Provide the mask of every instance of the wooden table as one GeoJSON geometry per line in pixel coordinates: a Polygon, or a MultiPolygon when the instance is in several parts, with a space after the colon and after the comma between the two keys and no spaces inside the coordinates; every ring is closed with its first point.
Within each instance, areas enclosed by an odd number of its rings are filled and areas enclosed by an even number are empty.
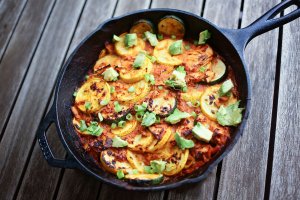
{"type": "MultiPolygon", "coordinates": [[[[139,9],[163,7],[176,8],[198,14],[222,27],[233,28],[243,28],[280,1],[277,0],[165,0],[0,0],[0,143],[0,199],[117,199],[239,199],[300,199],[300,80],[300,19],[254,39],[246,49],[246,58],[251,76],[253,93],[252,100],[252,110],[243,136],[230,154],[226,157],[206,180],[200,183],[169,191],[145,193],[124,191],[104,184],[76,170],[53,168],[48,165],[42,155],[35,137],[38,125],[51,103],[55,82],[59,69],[76,46],[84,37],[106,19],[139,9]]],[[[51,127],[47,134],[57,157],[64,157],[66,153],[58,139],[55,129],[51,127]]]]}

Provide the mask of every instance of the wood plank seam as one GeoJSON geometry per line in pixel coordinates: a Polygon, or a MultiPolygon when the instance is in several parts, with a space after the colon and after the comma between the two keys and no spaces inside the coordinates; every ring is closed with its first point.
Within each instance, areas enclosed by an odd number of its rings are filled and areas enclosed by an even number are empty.
{"type": "Polygon", "coordinates": [[[3,50],[0,56],[0,65],[2,60],[2,59],[5,53],[10,41],[17,26],[21,17],[22,17],[23,12],[27,4],[28,0],[26,0],[26,2],[24,4],[23,9],[22,7],[20,14],[19,12],[19,16],[18,16],[15,24],[12,29],[11,33],[10,33],[5,45],[3,46],[3,50]]]}
{"type": "MultiPolygon", "coordinates": [[[[273,162],[274,148],[276,133],[277,118],[278,102],[279,93],[280,79],[281,58],[282,48],[282,43],[283,29],[281,26],[279,29],[278,45],[277,52],[276,70],[275,77],[274,92],[273,99],[273,103],[272,116],[270,133],[269,146],[267,169],[265,183],[265,188],[264,199],[267,200],[269,199],[270,195],[271,180],[272,174],[273,162]]],[[[282,18],[283,14],[283,13],[279,14],[282,18]]]]}
{"type": "MultiPolygon", "coordinates": [[[[34,144],[37,142],[37,138],[36,137],[33,141],[32,146],[31,144],[30,152],[27,159],[21,175],[16,191],[14,195],[13,199],[16,199],[18,195],[21,184],[22,186],[22,181],[27,169],[28,165],[30,161],[32,152],[34,148],[34,144]]],[[[51,108],[51,97],[48,100],[47,105],[44,110],[43,115],[44,116],[46,115],[49,109],[50,106],[51,108]]],[[[80,14],[76,24],[75,29],[76,30],[77,27],[81,16],[87,0],[85,0],[80,14]]],[[[66,52],[68,52],[71,45],[71,42],[76,32],[74,31],[69,43],[68,47],[66,52]]],[[[55,6],[55,1],[54,4],[50,13],[47,20],[48,23],[48,21],[55,6]]],[[[52,96],[53,96],[55,92],[55,84],[51,91],[52,96]]],[[[63,173],[64,169],[61,169],[60,174],[61,178],[62,176],[61,174],[63,173]]],[[[63,64],[64,63],[66,59],[67,53],[66,53],[63,64]]],[[[56,77],[55,83],[57,82],[58,77],[56,77]]],[[[40,34],[43,35],[44,29],[43,32],[40,34]]],[[[42,118],[40,122],[39,123],[44,119],[42,118]]],[[[44,28],[45,30],[45,28],[47,24],[46,24],[44,28]]],[[[31,64],[31,60],[30,62],[29,66],[31,64]]],[[[62,68],[61,66],[60,68],[62,68]]],[[[27,72],[26,73],[27,75],[27,72]]],[[[25,81],[25,78],[24,79],[25,81]]],[[[66,159],[66,156],[65,157],[66,159]]]]}
{"type": "MultiPolygon", "coordinates": [[[[51,8],[46,20],[42,28],[42,30],[41,32],[34,48],[34,50],[30,58],[29,62],[22,79],[19,86],[17,90],[17,92],[13,99],[13,102],[6,117],[6,119],[4,119],[4,124],[2,129],[0,133],[0,145],[6,129],[6,128],[11,116],[13,109],[14,108],[20,92],[26,78],[28,72],[30,68],[31,64],[32,61],[36,52],[37,48],[38,47],[43,34],[46,26],[50,18],[52,12],[55,6],[57,0],[54,0],[54,1],[51,8]]],[[[5,55],[4,53],[3,56],[5,55]]],[[[24,8],[25,10],[25,7],[24,8]]]]}

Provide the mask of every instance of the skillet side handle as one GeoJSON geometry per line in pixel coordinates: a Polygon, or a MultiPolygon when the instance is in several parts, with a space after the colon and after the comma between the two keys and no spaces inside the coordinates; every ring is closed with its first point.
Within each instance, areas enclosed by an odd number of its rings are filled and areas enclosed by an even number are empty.
{"type": "Polygon", "coordinates": [[[52,123],[56,123],[55,118],[55,112],[54,103],[51,108],[45,117],[41,122],[39,125],[37,132],[37,138],[42,152],[44,157],[50,166],[62,168],[79,168],[79,165],[75,159],[68,155],[66,159],[64,160],[55,158],[51,150],[46,137],[46,132],[52,123]]]}
{"type": "Polygon", "coordinates": [[[237,48],[239,51],[243,51],[247,44],[255,37],[259,35],[269,31],[275,28],[279,27],[300,17],[300,0],[285,0],[280,3],[271,9],[262,16],[248,26],[244,28],[236,30],[228,29],[222,29],[223,33],[228,37],[237,48]],[[284,10],[292,5],[296,5],[297,9],[283,16],[279,16],[278,18],[274,18],[276,15],[284,11],[284,10]]]}

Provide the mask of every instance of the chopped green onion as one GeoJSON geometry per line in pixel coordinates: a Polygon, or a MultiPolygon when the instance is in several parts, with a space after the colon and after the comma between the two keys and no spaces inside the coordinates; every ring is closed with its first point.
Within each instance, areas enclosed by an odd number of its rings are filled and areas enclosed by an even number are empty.
{"type": "Polygon", "coordinates": [[[76,97],[78,92],[76,91],[74,91],[73,96],[76,97]]]}
{"type": "Polygon", "coordinates": [[[98,117],[100,122],[104,121],[103,120],[103,117],[101,113],[98,113],[98,117]]]}
{"type": "Polygon", "coordinates": [[[108,104],[110,100],[108,99],[103,99],[105,100],[101,100],[100,105],[104,106],[108,104]]]}
{"type": "Polygon", "coordinates": [[[86,122],[84,120],[80,120],[80,124],[79,129],[81,131],[85,131],[87,128],[86,122]]]}
{"type": "Polygon", "coordinates": [[[131,86],[128,88],[128,92],[132,93],[135,92],[135,87],[133,86],[131,86]]]}
{"type": "Polygon", "coordinates": [[[155,83],[155,79],[153,75],[151,74],[145,74],[145,76],[144,76],[146,81],[149,82],[150,82],[151,85],[154,85],[155,83]]]}
{"type": "Polygon", "coordinates": [[[196,112],[194,112],[194,110],[191,114],[191,117],[192,115],[195,119],[197,116],[196,112]]]}
{"type": "Polygon", "coordinates": [[[123,179],[125,176],[122,170],[118,170],[117,173],[117,178],[119,179],[123,179]]]}
{"type": "Polygon", "coordinates": [[[135,114],[135,118],[139,121],[143,121],[142,120],[144,113],[145,112],[138,112],[135,114]]]}
{"type": "Polygon", "coordinates": [[[163,89],[163,86],[158,86],[158,89],[161,90],[163,89]]]}
{"type": "Polygon", "coordinates": [[[117,111],[117,113],[121,111],[122,109],[122,108],[117,100],[116,102],[115,100],[114,105],[114,109],[116,113],[117,111]]]}
{"type": "Polygon", "coordinates": [[[115,129],[117,126],[117,124],[116,123],[112,123],[111,125],[111,129],[115,129]]]}
{"type": "Polygon", "coordinates": [[[171,35],[172,40],[173,39],[176,39],[176,36],[175,35],[171,35]]]}
{"type": "Polygon", "coordinates": [[[91,102],[85,102],[85,106],[86,110],[90,110],[92,105],[91,102]]]}
{"type": "Polygon", "coordinates": [[[131,115],[130,113],[126,115],[126,119],[128,120],[132,120],[133,118],[132,113],[131,115]]]}
{"type": "Polygon", "coordinates": [[[88,79],[89,77],[89,75],[87,75],[86,74],[85,79],[88,79]]]}
{"type": "Polygon", "coordinates": [[[114,93],[115,91],[115,87],[114,86],[110,86],[110,93],[114,93]]]}
{"type": "Polygon", "coordinates": [[[118,127],[124,127],[126,123],[126,122],[122,120],[118,122],[118,127]]]}
{"type": "Polygon", "coordinates": [[[157,38],[160,40],[164,40],[162,39],[164,38],[162,34],[157,34],[157,38]]]}
{"type": "Polygon", "coordinates": [[[115,35],[113,35],[113,41],[116,42],[120,41],[121,39],[121,38],[115,35]]]}
{"type": "Polygon", "coordinates": [[[201,66],[199,70],[200,72],[204,73],[206,70],[206,66],[201,66]]]}
{"type": "Polygon", "coordinates": [[[199,107],[200,105],[200,101],[195,101],[193,104],[194,107],[199,107]]]}
{"type": "Polygon", "coordinates": [[[136,112],[144,112],[147,108],[148,104],[145,102],[143,102],[142,105],[135,105],[134,109],[135,109],[136,112]]]}

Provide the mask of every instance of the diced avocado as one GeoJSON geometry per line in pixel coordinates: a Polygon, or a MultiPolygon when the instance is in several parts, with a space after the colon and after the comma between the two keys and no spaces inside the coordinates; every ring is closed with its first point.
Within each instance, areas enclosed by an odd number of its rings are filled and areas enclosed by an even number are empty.
{"type": "Polygon", "coordinates": [[[123,141],[120,137],[116,136],[113,138],[112,148],[113,147],[118,147],[116,148],[121,147],[126,147],[128,144],[128,142],[124,140],[123,141]]]}
{"type": "Polygon", "coordinates": [[[141,65],[143,65],[146,58],[146,55],[143,53],[139,53],[136,57],[134,62],[133,65],[134,68],[137,69],[141,67],[143,66],[141,65]]]}
{"type": "Polygon", "coordinates": [[[197,138],[199,140],[206,141],[204,142],[209,142],[211,140],[213,133],[212,131],[211,131],[203,125],[202,124],[198,122],[194,127],[193,126],[192,132],[195,138],[197,138]]]}
{"type": "Polygon", "coordinates": [[[108,81],[115,81],[117,80],[119,75],[117,71],[111,67],[107,69],[101,74],[103,75],[105,80],[108,81]]]}
{"type": "Polygon", "coordinates": [[[177,69],[172,72],[172,76],[166,81],[165,82],[166,85],[175,89],[181,89],[183,91],[187,88],[185,80],[186,73],[184,69],[180,65],[177,69]]]}
{"type": "Polygon", "coordinates": [[[151,46],[156,46],[158,44],[158,40],[157,39],[156,34],[150,33],[152,32],[147,31],[146,33],[145,31],[145,35],[148,41],[150,42],[151,46]]]}
{"type": "Polygon", "coordinates": [[[113,41],[116,42],[120,41],[122,39],[116,35],[113,35],[113,41]]]}
{"type": "Polygon", "coordinates": [[[187,118],[191,116],[190,114],[186,112],[182,112],[178,109],[176,108],[173,113],[166,118],[165,117],[165,121],[169,123],[174,124],[179,123],[177,122],[181,121],[181,119],[187,118]]]}
{"type": "Polygon", "coordinates": [[[194,146],[194,142],[191,140],[186,139],[182,137],[177,133],[179,132],[176,132],[175,136],[175,140],[177,144],[178,147],[183,150],[187,148],[193,148],[194,146]]]}
{"type": "Polygon", "coordinates": [[[211,37],[211,33],[207,30],[200,32],[199,37],[198,45],[199,44],[205,44],[207,40],[211,37]]]}
{"type": "Polygon", "coordinates": [[[150,126],[155,123],[156,119],[156,114],[152,112],[146,112],[143,117],[141,125],[149,127],[150,126]]]}
{"type": "Polygon", "coordinates": [[[127,34],[126,33],[124,42],[126,47],[131,47],[135,45],[137,45],[137,34],[135,33],[129,33],[131,34],[127,34]]]}
{"type": "Polygon", "coordinates": [[[166,165],[166,161],[158,160],[152,160],[151,162],[150,160],[150,165],[153,173],[162,173],[165,169],[166,165]]]}
{"type": "Polygon", "coordinates": [[[123,171],[122,170],[118,170],[116,175],[117,175],[118,180],[119,179],[123,179],[125,176],[123,171]]]}
{"type": "Polygon", "coordinates": [[[172,55],[178,55],[183,53],[182,44],[182,40],[178,40],[176,41],[169,46],[169,53],[172,55]]]}
{"type": "Polygon", "coordinates": [[[231,80],[232,79],[229,79],[224,82],[223,83],[220,88],[219,91],[219,95],[222,96],[226,95],[234,86],[231,80]]]}
{"type": "Polygon", "coordinates": [[[223,126],[236,126],[240,123],[241,123],[242,118],[242,114],[243,108],[239,108],[239,101],[226,107],[221,106],[217,112],[216,116],[217,118],[218,123],[223,126]]]}

